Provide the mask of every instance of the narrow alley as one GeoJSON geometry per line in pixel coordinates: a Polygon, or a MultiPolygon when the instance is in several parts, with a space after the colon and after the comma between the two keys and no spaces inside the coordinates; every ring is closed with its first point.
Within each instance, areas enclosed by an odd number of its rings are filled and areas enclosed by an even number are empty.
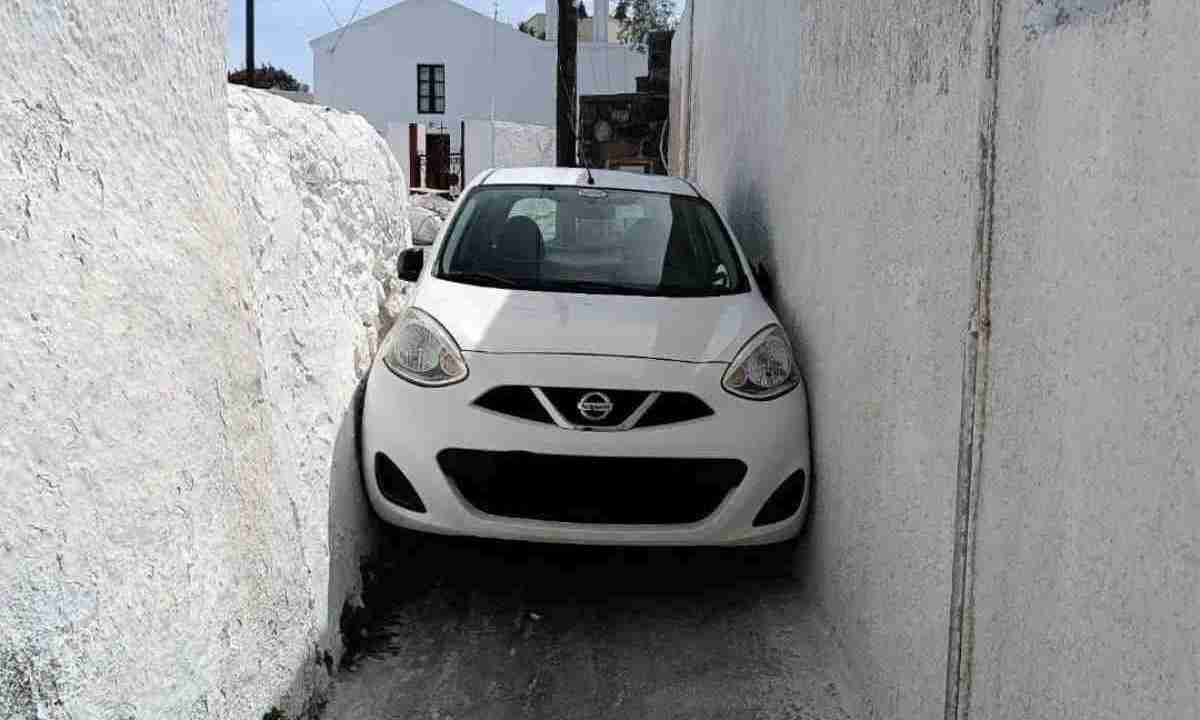
{"type": "Polygon", "coordinates": [[[772,576],[771,566],[757,564],[761,551],[717,549],[632,549],[512,544],[398,534],[384,555],[391,562],[376,569],[368,607],[375,609],[361,646],[337,678],[325,716],[328,720],[423,718],[773,718],[837,720],[860,717],[840,673],[840,653],[797,581],[772,576]]]}

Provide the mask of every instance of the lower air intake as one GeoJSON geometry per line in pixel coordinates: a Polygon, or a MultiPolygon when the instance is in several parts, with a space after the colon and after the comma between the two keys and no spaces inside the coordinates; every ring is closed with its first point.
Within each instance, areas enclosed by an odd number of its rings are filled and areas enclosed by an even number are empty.
{"type": "Polygon", "coordinates": [[[446,449],[437,454],[440,467],[466,501],[481,512],[503,517],[588,524],[686,524],[701,521],[713,513],[725,498],[744,478],[747,468],[740,460],[597,457],[453,449],[446,449]]]}
{"type": "Polygon", "coordinates": [[[382,451],[375,454],[375,473],[377,485],[381,494],[390,502],[413,512],[425,512],[426,508],[413,486],[401,470],[382,451]]]}
{"type": "Polygon", "coordinates": [[[773,492],[754,519],[753,526],[761,526],[783,521],[795,514],[803,502],[805,497],[807,487],[805,471],[801,469],[790,476],[773,492]]]}

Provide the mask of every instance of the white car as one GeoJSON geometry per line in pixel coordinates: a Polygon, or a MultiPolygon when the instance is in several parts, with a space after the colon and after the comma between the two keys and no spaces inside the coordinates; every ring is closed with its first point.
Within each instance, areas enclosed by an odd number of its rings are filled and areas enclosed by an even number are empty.
{"type": "Polygon", "coordinates": [[[398,263],[400,278],[414,282],[408,306],[382,343],[365,388],[360,443],[364,483],[375,512],[387,523],[421,531],[542,542],[635,545],[755,545],[789,540],[801,529],[809,505],[810,455],[805,389],[786,335],[727,225],[693,185],[679,178],[563,168],[489,170],[471,182],[432,248],[405,250],[398,263]]]}

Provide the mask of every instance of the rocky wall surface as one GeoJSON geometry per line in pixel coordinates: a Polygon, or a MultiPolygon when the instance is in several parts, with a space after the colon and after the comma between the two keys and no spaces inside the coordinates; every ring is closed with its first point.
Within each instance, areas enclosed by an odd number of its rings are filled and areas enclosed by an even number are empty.
{"type": "Polygon", "coordinates": [[[360,489],[351,407],[354,392],[399,308],[403,289],[395,271],[398,253],[410,243],[407,190],[404,174],[383,140],[361,116],[292,101],[261,91],[230,85],[228,111],[235,183],[246,218],[246,239],[252,260],[250,281],[262,363],[263,410],[269,418],[273,460],[272,482],[287,495],[287,504],[277,509],[292,522],[308,595],[309,644],[319,644],[336,661],[342,650],[338,627],[347,602],[356,604],[361,586],[358,561],[371,550],[370,514],[360,489]]]}
{"type": "Polygon", "coordinates": [[[274,705],[295,716],[318,694],[339,649],[334,619],[356,587],[355,556],[366,546],[352,445],[343,420],[354,388],[386,315],[382,268],[408,238],[397,171],[384,149],[375,159],[362,120],[332,114],[326,131],[299,130],[281,108],[236,93],[227,107],[224,54],[225,2],[22,0],[0,6],[0,373],[4,382],[0,442],[0,718],[258,718],[274,705]],[[272,137],[249,163],[237,139],[261,133],[272,137]]]}
{"type": "Polygon", "coordinates": [[[534,124],[496,121],[493,134],[492,122],[485,119],[467,119],[466,124],[466,178],[468,182],[483,170],[490,168],[537,166],[553,166],[556,162],[556,137],[554,127],[534,124]],[[495,145],[494,155],[492,150],[493,136],[495,145]]]}

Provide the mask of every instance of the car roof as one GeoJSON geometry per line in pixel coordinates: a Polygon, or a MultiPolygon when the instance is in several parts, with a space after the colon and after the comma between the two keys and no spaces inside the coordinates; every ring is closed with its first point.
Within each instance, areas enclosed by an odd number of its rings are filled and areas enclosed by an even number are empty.
{"type": "Polygon", "coordinates": [[[472,185],[478,184],[482,186],[509,185],[572,186],[664,193],[695,197],[699,196],[694,186],[686,180],[673,176],[651,175],[623,171],[603,170],[590,170],[595,184],[588,184],[588,172],[582,168],[550,167],[526,167],[522,168],[504,168],[484,172],[472,185]]]}

